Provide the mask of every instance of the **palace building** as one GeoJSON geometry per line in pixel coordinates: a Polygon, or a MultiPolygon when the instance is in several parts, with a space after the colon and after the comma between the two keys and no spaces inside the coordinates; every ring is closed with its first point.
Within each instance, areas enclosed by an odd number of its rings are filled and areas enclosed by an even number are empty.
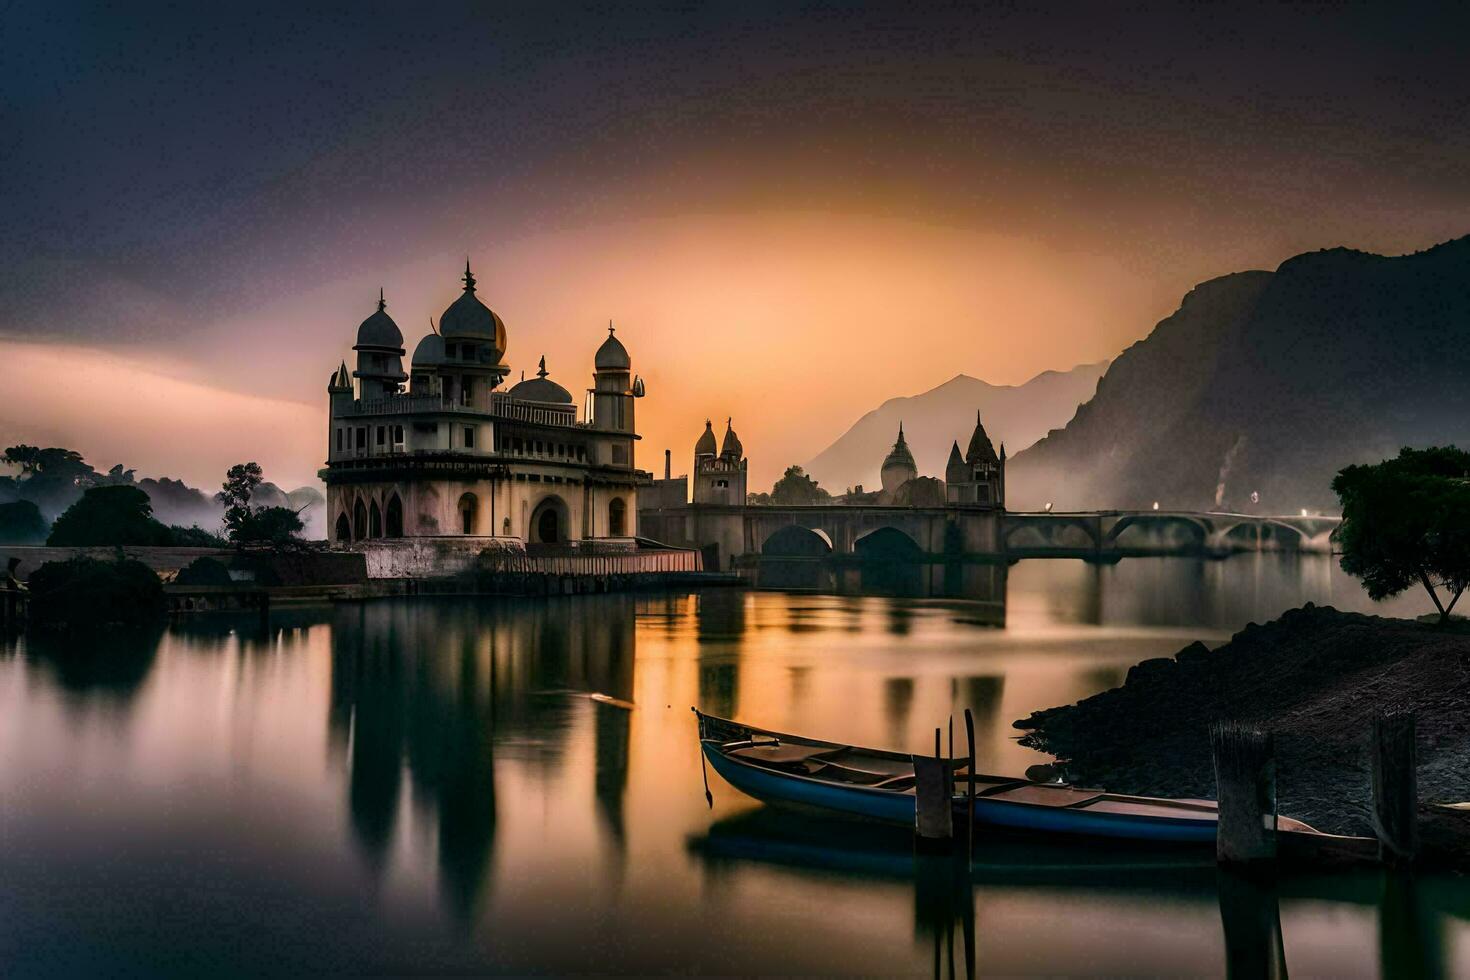
{"type": "Polygon", "coordinates": [[[597,352],[581,418],[572,392],[552,379],[543,356],[535,377],[508,386],[506,325],[476,294],[476,281],[467,261],[461,293],[417,345],[406,371],[403,337],[380,292],[377,308],[357,329],[355,369],[349,374],[345,360],[329,381],[328,459],[321,475],[327,487],[327,514],[332,542],[342,548],[380,539],[455,539],[467,546],[490,543],[580,546],[589,541],[630,544],[637,533],[637,487],[649,477],[634,467],[635,401],[645,393],[642,380],[632,374],[630,356],[611,325],[597,352]]]}

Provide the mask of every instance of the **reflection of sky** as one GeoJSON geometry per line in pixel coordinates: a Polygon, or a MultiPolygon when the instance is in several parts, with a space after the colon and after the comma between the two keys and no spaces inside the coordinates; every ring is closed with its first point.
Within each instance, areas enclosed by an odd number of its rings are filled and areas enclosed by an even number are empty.
{"type": "MultiPolygon", "coordinates": [[[[359,972],[485,971],[927,972],[936,935],[934,896],[916,897],[907,838],[846,854],[847,832],[822,830],[792,851],[781,838],[795,823],[745,823],[759,808],[711,775],[714,811],[706,811],[689,704],[725,702],[750,722],[872,744],[925,750],[950,713],[975,708],[983,763],[1013,773],[1037,757],[1012,742],[1010,720],[1116,683],[1132,661],[1177,650],[1189,629],[1138,623],[1098,627],[1036,600],[1041,592],[1075,594],[1070,566],[1054,562],[1048,579],[1026,562],[1012,570],[1007,628],[969,626],[962,602],[712,591],[690,596],[611,596],[549,601],[451,600],[357,605],[287,614],[284,631],[262,633],[252,620],[203,620],[171,630],[132,679],[74,668],[62,682],[57,649],[0,655],[0,870],[6,926],[0,928],[0,958],[25,967],[46,950],[54,969],[148,967],[163,959],[193,973],[216,961],[246,972],[282,967],[359,972]],[[631,711],[589,699],[592,692],[635,703],[631,711]],[[905,632],[891,630],[896,605],[905,610],[905,632]]],[[[984,870],[974,894],[978,956],[987,973],[1221,973],[1226,955],[1212,869],[1130,869],[1114,850],[1053,853],[982,846],[984,870]]],[[[1377,879],[1366,883],[1283,885],[1280,912],[1289,966],[1303,974],[1352,976],[1376,972],[1377,879]]],[[[1444,922],[1443,954],[1453,966],[1470,942],[1463,920],[1440,915],[1464,888],[1429,882],[1408,921],[1444,922]]],[[[1210,565],[1248,594],[1251,562],[1210,565]]],[[[1106,578],[1102,609],[1116,606],[1106,578]]]]}

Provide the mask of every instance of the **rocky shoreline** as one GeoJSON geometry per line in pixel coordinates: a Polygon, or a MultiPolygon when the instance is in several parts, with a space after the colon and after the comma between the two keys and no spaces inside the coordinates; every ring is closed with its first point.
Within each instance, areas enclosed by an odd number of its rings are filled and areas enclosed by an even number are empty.
{"type": "Polygon", "coordinates": [[[1046,709],[1013,724],[1027,733],[1021,743],[1055,755],[1068,781],[1146,795],[1213,798],[1215,789],[1208,731],[1214,721],[1240,721],[1273,732],[1277,751],[1279,810],[1330,832],[1369,834],[1369,779],[1366,745],[1372,717],[1378,711],[1414,711],[1417,717],[1420,803],[1457,803],[1470,800],[1470,628],[1463,624],[1440,627],[1421,622],[1368,616],[1308,605],[1265,625],[1251,624],[1214,651],[1197,641],[1171,658],[1150,659],[1131,668],[1123,685],[1072,705],[1046,709]]]}

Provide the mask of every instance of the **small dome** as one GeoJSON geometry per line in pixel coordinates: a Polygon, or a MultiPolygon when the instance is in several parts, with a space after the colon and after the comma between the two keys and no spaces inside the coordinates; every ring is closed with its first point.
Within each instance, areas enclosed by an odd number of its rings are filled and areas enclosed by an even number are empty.
{"type": "Polygon", "coordinates": [[[544,356],[540,360],[540,369],[536,378],[522,381],[511,387],[508,393],[510,397],[521,400],[545,403],[564,404],[573,404],[573,397],[566,389],[549,379],[544,356]]]}
{"type": "Polygon", "coordinates": [[[595,356],[595,371],[626,371],[631,369],[631,359],[623,344],[615,337],[613,326],[609,323],[609,335],[599,348],[595,356]]]}
{"type": "Polygon", "coordinates": [[[380,297],[377,310],[361,323],[358,329],[355,348],[371,347],[402,351],[403,339],[402,333],[394,321],[386,312],[386,305],[380,289],[380,297]]]}
{"type": "Polygon", "coordinates": [[[732,456],[737,459],[743,456],[743,447],[733,428],[733,420],[727,420],[727,431],[722,441],[720,455],[725,456],[732,456]]]}
{"type": "Polygon", "coordinates": [[[507,341],[505,326],[501,318],[475,296],[475,280],[467,262],[463,280],[465,284],[463,293],[445,310],[440,319],[440,335],[447,339],[467,339],[493,342],[498,359],[505,354],[507,341]]]}
{"type": "Polygon", "coordinates": [[[900,423],[897,440],[889,454],[885,458],[882,465],[882,470],[887,470],[893,467],[902,467],[916,473],[916,465],[910,449],[907,445],[902,426],[900,423]]]}
{"type": "Polygon", "coordinates": [[[695,456],[717,456],[718,449],[712,429],[711,422],[707,420],[705,430],[696,443],[695,456]]]}
{"type": "Polygon", "coordinates": [[[412,358],[412,365],[416,367],[437,367],[445,361],[445,349],[443,339],[440,335],[431,332],[420,340],[415,349],[412,358]]]}

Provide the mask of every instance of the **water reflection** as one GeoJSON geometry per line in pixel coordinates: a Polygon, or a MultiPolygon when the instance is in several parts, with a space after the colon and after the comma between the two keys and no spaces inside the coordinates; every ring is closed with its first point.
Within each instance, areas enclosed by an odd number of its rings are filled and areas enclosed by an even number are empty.
{"type": "Polygon", "coordinates": [[[982,766],[1016,774],[1044,758],[1014,742],[1011,720],[1116,684],[1132,663],[1244,625],[1230,617],[1268,618],[1271,582],[1298,576],[1278,600],[1347,598],[1336,574],[1313,579],[1303,560],[1281,572],[1248,561],[1179,566],[1183,579],[1147,569],[1027,561],[1010,570],[1005,628],[990,627],[967,600],[709,591],[701,594],[580,597],[539,601],[423,600],[274,610],[265,625],[252,617],[186,619],[139,649],[18,642],[0,653],[0,956],[8,973],[167,972],[647,972],[955,974],[1213,974],[1290,968],[1311,975],[1470,973],[1470,891],[1462,881],[1338,875],[1241,886],[1218,875],[1209,857],[982,838],[969,875],[947,860],[916,861],[907,831],[797,818],[763,808],[716,780],[712,813],[703,797],[689,704],[773,728],[911,751],[932,750],[933,730],[973,709],[982,766]]]}

